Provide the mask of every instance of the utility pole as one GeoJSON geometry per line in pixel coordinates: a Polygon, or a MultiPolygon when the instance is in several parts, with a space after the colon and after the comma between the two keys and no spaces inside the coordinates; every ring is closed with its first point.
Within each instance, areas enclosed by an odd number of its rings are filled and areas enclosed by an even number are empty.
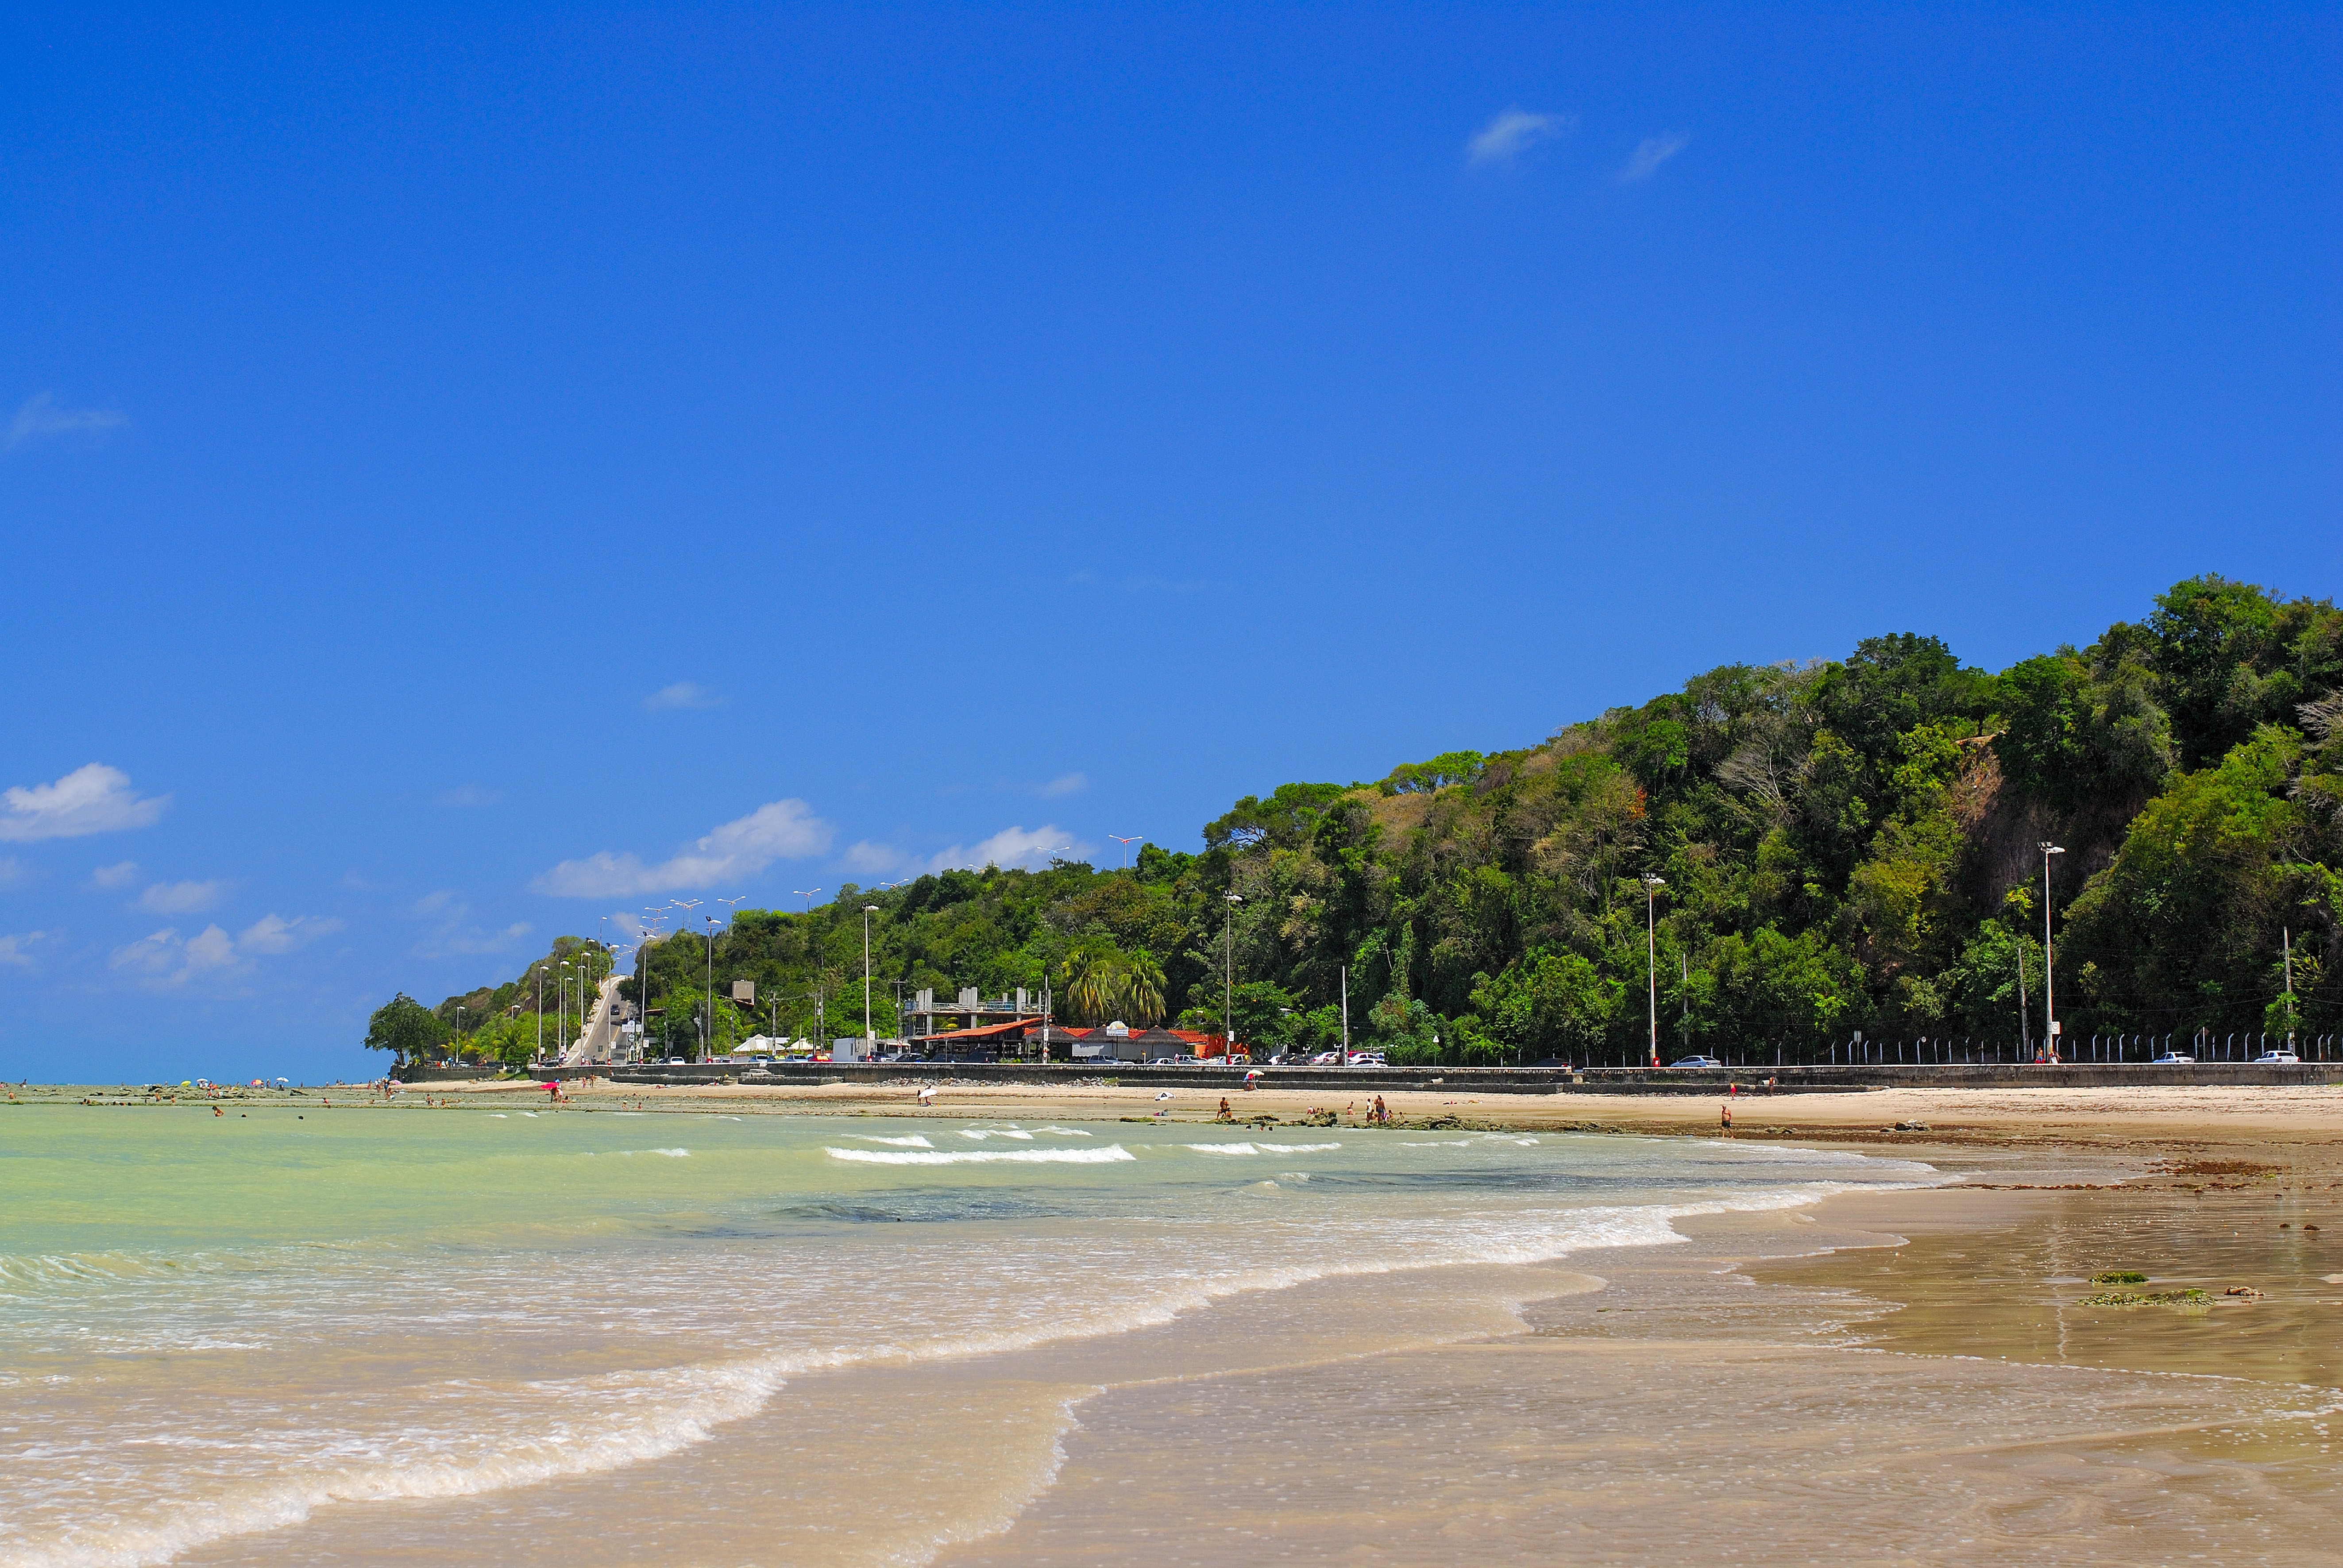
{"type": "Polygon", "coordinates": [[[1680,1050],[1688,1050],[1689,1029],[1689,1000],[1688,955],[1680,951],[1680,1050]]]}
{"type": "Polygon", "coordinates": [[[2293,990],[2290,953],[2290,929],[2282,926],[2282,940],[2284,943],[2285,980],[2288,1006],[2288,1047],[2289,1050],[2294,1049],[2296,1027],[2296,1000],[2293,990]]]}
{"type": "Polygon", "coordinates": [[[706,921],[708,994],[706,1003],[707,1025],[703,1037],[703,1060],[712,1054],[710,1048],[714,1040],[713,1019],[713,1003],[714,1000],[712,972],[713,940],[716,928],[715,917],[704,917],[706,921]]]}
{"type": "Polygon", "coordinates": [[[2030,1026],[2027,1010],[2028,996],[2028,983],[2025,976],[2022,939],[2017,945],[2018,990],[2021,1010],[2021,1051],[2030,1048],[2030,1026]]]}
{"type": "Polygon", "coordinates": [[[1347,965],[1340,968],[1342,1038],[1340,1063],[1346,1068],[1349,1064],[1350,1051],[1347,1005],[1347,965]]]}
{"type": "Polygon", "coordinates": [[[541,964],[538,966],[537,983],[536,1032],[537,1036],[536,1054],[540,1062],[543,1059],[542,996],[543,980],[545,977],[545,967],[541,964]]]}

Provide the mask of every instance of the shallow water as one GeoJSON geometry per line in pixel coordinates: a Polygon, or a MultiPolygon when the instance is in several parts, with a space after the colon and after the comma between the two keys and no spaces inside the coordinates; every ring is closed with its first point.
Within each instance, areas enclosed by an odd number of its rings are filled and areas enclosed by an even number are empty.
{"type": "Polygon", "coordinates": [[[1926,1166],[1837,1153],[1578,1135],[1429,1135],[1352,1129],[1259,1131],[1144,1124],[972,1125],[936,1121],[468,1111],[432,1115],[345,1108],[214,1117],[200,1109],[18,1109],[0,1127],[0,1473],[9,1476],[0,1564],[404,1561],[926,1561],[1011,1526],[1057,1480],[1077,1411],[1110,1385],[1323,1366],[1508,1332],[1523,1302],[1586,1285],[1544,1264],[1591,1251],[1669,1247],[1682,1215],[1779,1211],[1851,1186],[1934,1181],[1926,1166]]]}

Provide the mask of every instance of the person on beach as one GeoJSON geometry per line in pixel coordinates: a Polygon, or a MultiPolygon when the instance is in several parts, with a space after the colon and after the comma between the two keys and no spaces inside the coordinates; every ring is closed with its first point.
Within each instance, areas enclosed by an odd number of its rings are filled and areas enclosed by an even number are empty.
{"type": "Polygon", "coordinates": [[[919,1104],[923,1107],[932,1106],[936,1091],[933,1086],[922,1086],[918,1090],[916,1098],[919,1104]]]}
{"type": "Polygon", "coordinates": [[[1728,1138],[1732,1137],[1732,1105],[1729,1098],[1726,1101],[1721,1103],[1721,1136],[1728,1138]]]}
{"type": "Polygon", "coordinates": [[[1220,1101],[1216,1121],[1225,1122],[1233,1121],[1232,1106],[1224,1095],[1220,1101]]]}
{"type": "Polygon", "coordinates": [[[1370,1115],[1370,1121],[1374,1124],[1388,1125],[1390,1119],[1389,1111],[1383,1096],[1379,1094],[1375,1097],[1370,1115]]]}

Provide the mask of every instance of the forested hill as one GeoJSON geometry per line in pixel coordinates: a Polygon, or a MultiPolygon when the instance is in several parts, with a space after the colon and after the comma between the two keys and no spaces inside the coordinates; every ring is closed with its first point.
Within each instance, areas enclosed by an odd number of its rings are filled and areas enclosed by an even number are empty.
{"type": "MultiPolygon", "coordinates": [[[[1292,783],[1244,800],[1205,827],[1201,854],[1146,847],[1131,870],[949,871],[800,914],[742,910],[715,949],[715,979],[759,980],[759,1026],[810,1033],[819,992],[834,1034],[861,1028],[860,909],[872,904],[876,1027],[892,1031],[897,987],[1052,988],[1067,1015],[1220,1022],[1224,937],[1232,942],[1240,1037],[1262,1044],[1329,1041],[1346,967],[1355,1039],[1463,1062],[1633,1051],[1646,1031],[1646,882],[1656,875],[1657,974],[1664,1050],[1872,1037],[2016,1039],[2022,966],[2034,1028],[2042,1020],[2042,841],[2064,845],[2049,869],[2058,1007],[2068,1034],[2284,1030],[2290,1008],[2307,1034],[2343,1030],[2338,868],[2343,868],[2343,617],[2328,600],[2284,599],[2210,576],[2175,586],[2144,618],[1994,673],[1966,666],[1936,636],[1887,635],[1813,666],[1725,666],[1637,708],[1614,709],[1521,750],[1444,755],[1363,785],[1292,783]],[[2293,939],[2294,992],[2284,990],[2283,932],[2293,939]]],[[[709,961],[698,939],[649,948],[653,1003],[688,1050],[709,961]]],[[[752,1027],[719,1002],[719,1037],[752,1027]]]]}

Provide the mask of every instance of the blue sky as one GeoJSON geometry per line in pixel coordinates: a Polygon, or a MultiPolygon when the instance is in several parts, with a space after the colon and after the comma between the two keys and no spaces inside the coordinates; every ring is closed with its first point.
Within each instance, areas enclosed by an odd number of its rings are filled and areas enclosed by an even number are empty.
{"type": "Polygon", "coordinates": [[[508,975],[551,938],[680,892],[779,906],[989,854],[1007,862],[1061,843],[1110,863],[1131,833],[1184,849],[1231,799],[1295,778],[1353,779],[1451,749],[1516,746],[1721,662],[1829,656],[1875,632],[1926,630],[1990,668],[2143,613],[2156,590],[2204,569],[2324,597],[2338,589],[2338,14],[2335,8],[1674,7],[936,9],[21,15],[0,70],[0,489],[15,655],[0,756],[0,1073],[54,1078],[362,1073],[365,1014],[398,988],[428,1000],[508,975]]]}

